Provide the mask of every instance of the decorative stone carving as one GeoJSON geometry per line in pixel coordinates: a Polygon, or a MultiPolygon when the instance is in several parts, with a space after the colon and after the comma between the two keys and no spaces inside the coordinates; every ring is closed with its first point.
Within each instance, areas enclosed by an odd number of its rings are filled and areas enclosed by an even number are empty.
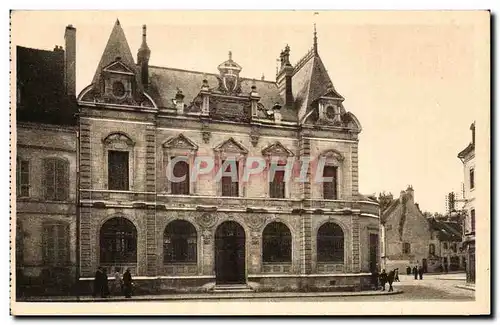
{"type": "Polygon", "coordinates": [[[188,138],[182,134],[179,134],[179,135],[170,139],[166,141],[163,145],[164,148],[171,148],[182,149],[197,150],[198,146],[192,141],[188,138]]]}
{"type": "Polygon", "coordinates": [[[212,232],[209,230],[204,230],[202,234],[203,238],[203,243],[206,245],[210,244],[213,238],[212,232]]]}
{"type": "Polygon", "coordinates": [[[338,151],[334,149],[330,149],[321,153],[321,156],[327,158],[331,158],[336,160],[340,162],[344,160],[344,158],[342,154],[338,151]]]}
{"type": "Polygon", "coordinates": [[[265,156],[294,156],[294,155],[290,150],[285,147],[278,141],[266,147],[262,150],[262,154],[265,156]]]}
{"type": "Polygon", "coordinates": [[[209,130],[209,122],[207,121],[202,121],[202,136],[204,143],[208,144],[210,140],[211,136],[211,132],[209,130]]]}
{"type": "Polygon", "coordinates": [[[201,215],[196,217],[196,220],[197,222],[201,227],[206,229],[211,228],[216,224],[218,219],[216,215],[215,214],[205,213],[201,215]]]}
{"type": "Polygon", "coordinates": [[[251,131],[250,135],[250,139],[253,146],[254,148],[257,145],[260,137],[260,132],[258,128],[254,126],[251,131]]]}
{"type": "Polygon", "coordinates": [[[261,233],[259,232],[253,231],[251,234],[251,244],[257,246],[260,244],[261,237],[261,233]]]}
{"type": "Polygon", "coordinates": [[[256,231],[260,231],[268,219],[268,217],[260,215],[247,215],[246,218],[246,223],[252,230],[256,231]]]}
{"type": "Polygon", "coordinates": [[[213,149],[218,152],[229,152],[234,153],[247,154],[248,150],[231,137],[227,140],[217,146],[217,147],[213,149]]]}
{"type": "Polygon", "coordinates": [[[105,138],[103,139],[103,143],[108,146],[112,144],[123,143],[127,145],[128,146],[134,146],[134,141],[129,138],[126,134],[118,132],[109,135],[105,138]]]}

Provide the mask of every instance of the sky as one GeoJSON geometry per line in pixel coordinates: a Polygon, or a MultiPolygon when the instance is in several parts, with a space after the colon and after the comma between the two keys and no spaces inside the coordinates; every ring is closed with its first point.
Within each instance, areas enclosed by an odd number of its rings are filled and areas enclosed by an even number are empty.
{"type": "Polygon", "coordinates": [[[147,24],[148,44],[151,50],[151,65],[217,73],[217,66],[228,58],[228,51],[232,51],[233,58],[243,69],[240,76],[260,79],[263,74],[266,80],[275,80],[276,62],[281,50],[288,44],[291,49],[291,63],[296,63],[313,45],[313,23],[317,25],[319,53],[338,92],[345,98],[344,107],[357,116],[363,128],[359,144],[359,184],[361,194],[391,192],[396,196],[409,185],[413,186],[416,201],[424,211],[445,212],[445,194],[451,191],[460,192],[464,172],[457,155],[471,140],[470,124],[475,120],[489,114],[489,106],[484,105],[485,85],[489,71],[485,62],[484,40],[489,38],[483,23],[488,16],[463,12],[345,12],[321,11],[315,15],[313,11],[299,12],[187,12],[177,11],[111,12],[19,11],[13,13],[11,25],[12,34],[11,45],[51,50],[57,45],[64,45],[64,28],[71,23],[77,30],[77,93],[90,84],[115,21],[119,18],[134,58],[141,43],[142,25],[147,24]]]}

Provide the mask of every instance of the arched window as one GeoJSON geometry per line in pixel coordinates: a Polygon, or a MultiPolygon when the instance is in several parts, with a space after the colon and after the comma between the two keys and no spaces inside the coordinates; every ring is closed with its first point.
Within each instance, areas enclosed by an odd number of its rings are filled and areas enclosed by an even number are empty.
{"type": "Polygon", "coordinates": [[[280,222],[272,222],[266,226],[263,232],[263,262],[291,262],[292,238],[291,233],[288,227],[284,224],[280,222]]]}
{"type": "Polygon", "coordinates": [[[59,201],[63,201],[68,199],[69,193],[69,164],[66,160],[55,158],[49,158],[43,160],[44,176],[43,180],[44,192],[44,197],[46,200],[59,201]]]}
{"type": "Polygon", "coordinates": [[[197,235],[195,227],[190,222],[183,220],[176,220],[169,223],[165,229],[164,234],[164,263],[196,263],[197,259],[197,235]]]}
{"type": "Polygon", "coordinates": [[[435,244],[429,244],[429,254],[431,255],[435,255],[435,244]]]}
{"type": "Polygon", "coordinates": [[[126,263],[135,263],[137,260],[137,230],[132,222],[125,218],[117,217],[118,218],[113,218],[105,222],[100,231],[100,262],[105,264],[126,263]]]}
{"type": "Polygon", "coordinates": [[[329,262],[344,263],[344,235],[343,231],[340,226],[332,222],[328,222],[321,226],[318,231],[317,236],[317,258],[318,262],[329,262]]]}

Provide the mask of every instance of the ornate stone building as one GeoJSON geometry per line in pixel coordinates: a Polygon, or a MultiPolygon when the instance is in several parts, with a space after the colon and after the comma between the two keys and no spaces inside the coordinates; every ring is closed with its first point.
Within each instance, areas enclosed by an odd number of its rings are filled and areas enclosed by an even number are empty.
{"type": "Polygon", "coordinates": [[[118,20],[114,26],[91,83],[78,96],[80,115],[79,127],[80,215],[79,238],[79,269],[82,282],[91,279],[97,266],[130,268],[140,286],[161,290],[174,287],[209,287],[213,284],[248,284],[250,288],[349,287],[359,289],[369,283],[370,268],[377,264],[379,223],[378,204],[358,193],[358,136],[362,128],[356,117],[344,108],[344,99],[335,89],[318,52],[316,32],[312,49],[293,66],[290,61],[290,49],[287,45],[281,53],[281,65],[275,81],[247,79],[241,75],[242,68],[231,55],[218,66],[218,73],[206,73],[149,65],[149,56],[155,53],[147,46],[145,25],[142,32],[142,43],[135,62],[121,26],[118,20]],[[305,157],[317,162],[321,156],[327,163],[318,173],[332,178],[328,183],[315,183],[313,163],[305,171],[309,181],[299,182],[287,179],[283,170],[275,169],[275,178],[269,178],[269,171],[276,167],[273,161],[299,160],[305,157]],[[214,171],[193,179],[190,172],[196,166],[198,157],[213,157],[215,167],[214,171]],[[244,170],[251,159],[262,159],[266,164],[262,172],[245,179],[244,170]],[[214,180],[215,172],[222,165],[225,169],[228,161],[233,163],[238,175],[236,179],[225,176],[219,181],[214,180]],[[171,162],[175,177],[186,176],[183,182],[170,182],[167,167],[171,162]]]}

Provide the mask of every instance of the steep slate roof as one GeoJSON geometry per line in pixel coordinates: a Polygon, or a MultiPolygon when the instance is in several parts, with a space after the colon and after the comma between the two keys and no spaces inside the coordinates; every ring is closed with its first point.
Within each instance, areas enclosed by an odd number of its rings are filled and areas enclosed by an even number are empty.
{"type": "MultiPolygon", "coordinates": [[[[169,107],[173,106],[172,99],[174,99],[178,89],[182,90],[184,96],[184,102],[187,104],[191,103],[195,97],[199,94],[204,77],[208,82],[210,89],[217,89],[219,85],[217,74],[192,71],[172,68],[153,66],[149,66],[150,84],[148,91],[159,107],[169,107]]],[[[277,85],[275,82],[260,80],[256,80],[240,77],[241,87],[241,95],[244,96],[250,94],[252,85],[255,81],[256,90],[261,98],[260,103],[267,109],[271,109],[276,102],[283,106],[283,101],[279,93],[277,85]]],[[[296,121],[297,117],[294,110],[282,107],[281,112],[283,121],[296,121]]],[[[261,112],[263,118],[264,117],[263,112],[261,112]]]]}
{"type": "Polygon", "coordinates": [[[35,49],[17,46],[16,52],[17,68],[16,66],[17,76],[18,102],[16,110],[17,121],[62,125],[75,125],[77,108],[75,100],[67,96],[64,81],[64,49],[58,48],[53,51],[35,49]]]}
{"type": "Polygon", "coordinates": [[[305,115],[313,102],[323,96],[327,95],[338,98],[343,98],[335,89],[326,69],[319,55],[312,49],[309,53],[296,64],[292,80],[292,91],[295,101],[294,105],[298,112],[299,119],[300,118],[305,115]]]}
{"type": "Polygon", "coordinates": [[[141,87],[142,85],[140,81],[138,70],[135,64],[130,48],[126,39],[125,34],[120,24],[119,20],[116,20],[115,24],[109,38],[105,48],[102,55],[92,82],[94,86],[97,86],[99,83],[102,70],[111,63],[115,62],[117,57],[120,57],[121,62],[122,62],[127,66],[134,71],[138,85],[141,87]]]}
{"type": "Polygon", "coordinates": [[[475,146],[473,143],[469,143],[469,145],[458,154],[458,158],[462,159],[466,157],[470,152],[474,150],[475,146]]]}

